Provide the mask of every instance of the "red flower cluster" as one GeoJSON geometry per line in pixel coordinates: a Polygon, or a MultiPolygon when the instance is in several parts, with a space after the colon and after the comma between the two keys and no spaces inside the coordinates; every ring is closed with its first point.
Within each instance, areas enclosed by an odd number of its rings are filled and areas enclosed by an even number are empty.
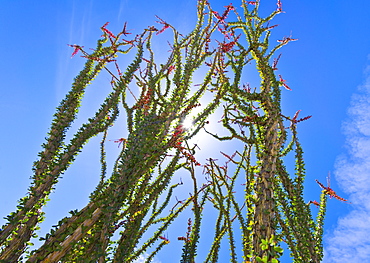
{"type": "Polygon", "coordinates": [[[321,206],[319,205],[321,204],[316,201],[309,201],[308,205],[309,204],[313,204],[318,207],[321,206]]]}
{"type": "Polygon", "coordinates": [[[278,57],[274,59],[273,64],[272,66],[273,70],[278,70],[277,65],[281,56],[281,55],[280,53],[278,57]]]}
{"type": "Polygon", "coordinates": [[[292,90],[285,82],[287,81],[283,79],[281,75],[279,75],[279,80],[282,86],[284,86],[286,89],[291,91],[292,90]]]}
{"type": "Polygon", "coordinates": [[[124,138],[120,138],[116,140],[114,140],[114,143],[118,143],[118,149],[123,142],[124,147],[123,145],[123,148],[125,148],[127,141],[128,140],[124,138]]]}
{"type": "Polygon", "coordinates": [[[161,28],[159,31],[157,31],[156,35],[157,35],[163,32],[168,28],[170,27],[170,25],[162,19],[160,17],[156,16],[159,20],[160,21],[156,21],[158,22],[156,23],[163,24],[162,30],[161,28]]]}
{"type": "Polygon", "coordinates": [[[175,69],[175,65],[170,65],[172,66],[169,66],[168,70],[168,74],[169,74],[175,69]]]}
{"type": "Polygon", "coordinates": [[[101,28],[103,31],[104,32],[111,38],[112,38],[116,39],[117,37],[110,31],[105,27],[110,23],[108,22],[104,24],[101,28]]]}
{"type": "Polygon", "coordinates": [[[195,164],[196,166],[200,166],[201,164],[197,161],[193,155],[188,152],[186,148],[181,145],[182,143],[181,136],[185,131],[184,127],[182,125],[178,125],[175,129],[174,133],[172,136],[173,147],[174,147],[180,150],[180,151],[190,162],[195,164]]]}
{"type": "Polygon", "coordinates": [[[74,48],[74,50],[71,56],[72,59],[76,54],[77,54],[79,50],[82,50],[83,46],[75,45],[66,44],[69,46],[74,48]]]}
{"type": "Polygon", "coordinates": [[[299,123],[300,122],[308,119],[312,117],[312,115],[307,116],[299,119],[297,121],[297,118],[301,110],[298,110],[293,117],[291,121],[295,124],[295,123],[299,123]]]}
{"type": "Polygon", "coordinates": [[[183,240],[181,241],[189,242],[189,241],[186,237],[182,236],[177,238],[179,239],[177,240],[183,240]]]}
{"type": "Polygon", "coordinates": [[[175,129],[175,131],[173,135],[173,138],[178,139],[177,137],[179,137],[185,130],[182,125],[178,125],[175,129]]]}
{"type": "Polygon", "coordinates": [[[164,240],[166,244],[170,243],[170,241],[168,240],[169,239],[163,236],[159,236],[160,239],[164,240]]]}
{"type": "Polygon", "coordinates": [[[320,187],[324,189],[326,194],[330,196],[331,199],[333,197],[339,200],[344,202],[349,201],[343,198],[338,196],[335,191],[328,186],[329,187],[326,187],[321,183],[317,180],[316,181],[319,185],[320,187]]]}
{"type": "Polygon", "coordinates": [[[277,11],[279,12],[283,12],[282,9],[282,4],[280,0],[278,0],[277,3],[277,11]]]}
{"type": "Polygon", "coordinates": [[[284,45],[291,41],[296,41],[299,39],[294,39],[290,37],[285,37],[281,40],[277,40],[278,42],[284,44],[284,45]]]}
{"type": "Polygon", "coordinates": [[[233,41],[228,43],[222,42],[224,43],[218,43],[220,44],[220,48],[223,53],[227,53],[228,52],[233,48],[237,41],[237,39],[233,41]]]}
{"type": "Polygon", "coordinates": [[[149,87],[144,95],[143,92],[139,100],[136,105],[133,106],[133,109],[143,108],[144,110],[144,115],[148,115],[148,111],[150,107],[149,104],[153,96],[153,89],[149,87]]]}
{"type": "Polygon", "coordinates": [[[127,22],[125,22],[124,27],[122,31],[122,33],[125,37],[126,36],[129,34],[130,34],[132,33],[128,33],[126,30],[127,22]]]}

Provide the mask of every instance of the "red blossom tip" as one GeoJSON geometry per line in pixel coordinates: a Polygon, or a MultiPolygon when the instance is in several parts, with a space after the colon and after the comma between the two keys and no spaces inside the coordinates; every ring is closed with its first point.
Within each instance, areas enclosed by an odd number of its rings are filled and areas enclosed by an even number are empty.
{"type": "Polygon", "coordinates": [[[282,86],[284,86],[286,89],[291,91],[292,90],[285,82],[287,81],[283,79],[281,75],[279,75],[279,80],[282,86]]]}
{"type": "Polygon", "coordinates": [[[80,50],[84,47],[82,46],[77,45],[73,44],[75,45],[66,44],[69,46],[75,48],[71,56],[72,59],[78,52],[80,50]]]}
{"type": "Polygon", "coordinates": [[[246,0],[247,4],[253,5],[256,5],[257,3],[257,1],[247,1],[246,0]]]}

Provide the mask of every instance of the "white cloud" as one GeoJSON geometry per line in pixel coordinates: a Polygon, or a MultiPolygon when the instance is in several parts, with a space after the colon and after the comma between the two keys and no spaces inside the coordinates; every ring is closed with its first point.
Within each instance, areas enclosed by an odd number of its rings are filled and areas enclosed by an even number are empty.
{"type": "Polygon", "coordinates": [[[369,262],[370,256],[370,226],[369,221],[370,215],[369,210],[361,210],[357,209],[352,211],[343,218],[339,219],[337,226],[331,236],[326,239],[326,241],[329,245],[325,248],[325,258],[324,262],[369,262]]]}
{"type": "MultiPolygon", "coordinates": [[[[146,254],[144,255],[140,255],[139,258],[132,262],[135,263],[145,263],[147,259],[147,257],[150,255],[146,254]]],[[[161,262],[154,259],[155,260],[150,262],[154,263],[161,263],[161,262]]]]}
{"type": "Polygon", "coordinates": [[[324,262],[328,263],[337,262],[370,262],[370,179],[370,77],[370,66],[366,70],[367,78],[364,84],[359,87],[359,94],[353,95],[348,113],[348,120],[343,124],[343,128],[346,138],[347,153],[339,156],[336,162],[336,168],[335,175],[338,182],[344,191],[350,195],[349,199],[352,204],[352,211],[339,219],[333,232],[325,237],[325,253],[324,262]]]}

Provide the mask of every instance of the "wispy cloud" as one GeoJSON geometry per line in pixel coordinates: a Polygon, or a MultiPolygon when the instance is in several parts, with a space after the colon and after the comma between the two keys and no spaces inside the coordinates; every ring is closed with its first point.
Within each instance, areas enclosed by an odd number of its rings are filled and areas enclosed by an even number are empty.
{"type": "Polygon", "coordinates": [[[118,14],[117,19],[117,21],[121,21],[121,17],[122,19],[125,11],[124,9],[127,7],[127,3],[128,1],[126,0],[121,0],[120,2],[118,14]]]}
{"type": "Polygon", "coordinates": [[[366,78],[362,86],[360,86],[357,94],[353,95],[348,112],[348,120],[343,124],[343,128],[346,138],[347,153],[338,157],[336,164],[335,176],[338,182],[344,191],[349,194],[349,198],[352,204],[352,210],[346,215],[338,220],[336,228],[325,238],[326,244],[324,262],[330,263],[335,262],[370,262],[370,167],[370,65],[365,71],[366,78]]]}
{"type": "MultiPolygon", "coordinates": [[[[148,255],[149,254],[144,254],[146,255],[140,255],[139,258],[134,261],[134,263],[145,263],[147,259],[148,255]]],[[[155,263],[161,263],[160,261],[154,260],[154,261],[151,262],[155,263]]]]}
{"type": "Polygon", "coordinates": [[[77,0],[65,5],[72,11],[60,17],[61,22],[58,26],[58,30],[61,31],[62,39],[58,34],[58,60],[55,85],[56,87],[56,100],[59,101],[63,98],[65,94],[70,88],[71,81],[77,72],[79,72],[81,65],[76,62],[80,53],[72,60],[71,55],[73,51],[73,48],[67,46],[67,44],[74,45],[72,44],[85,45],[87,46],[91,44],[86,43],[89,39],[89,33],[92,27],[91,25],[93,20],[92,13],[94,4],[94,0],[85,1],[84,5],[79,5],[77,0]]]}

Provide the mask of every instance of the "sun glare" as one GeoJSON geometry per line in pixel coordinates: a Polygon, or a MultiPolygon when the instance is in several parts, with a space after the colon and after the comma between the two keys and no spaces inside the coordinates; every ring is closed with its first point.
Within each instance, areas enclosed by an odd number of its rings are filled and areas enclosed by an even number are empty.
{"type": "Polygon", "coordinates": [[[188,130],[192,128],[194,124],[193,121],[194,116],[188,116],[182,121],[182,125],[185,130],[188,130]]]}

